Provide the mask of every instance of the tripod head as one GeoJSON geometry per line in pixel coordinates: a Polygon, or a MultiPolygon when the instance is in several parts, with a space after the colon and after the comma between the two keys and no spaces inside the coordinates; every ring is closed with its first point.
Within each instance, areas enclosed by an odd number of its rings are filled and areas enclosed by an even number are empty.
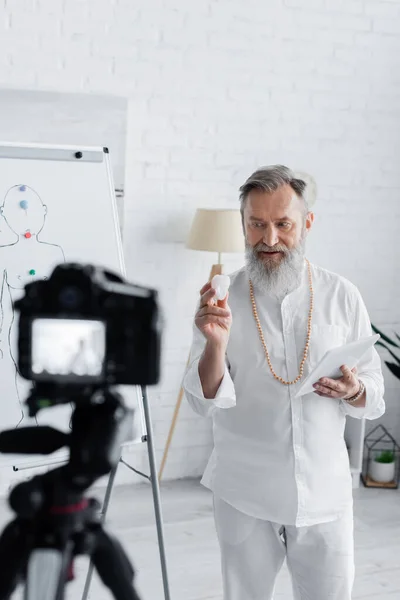
{"type": "MultiPolygon", "coordinates": [[[[122,396],[115,390],[107,387],[98,387],[84,397],[76,400],[71,422],[71,432],[67,434],[51,427],[28,427],[0,432],[0,452],[6,453],[35,454],[49,454],[67,446],[70,450],[69,463],[63,468],[68,476],[70,485],[77,486],[76,476],[78,473],[79,485],[82,490],[86,489],[98,478],[108,473],[118,463],[121,444],[127,439],[133,412],[125,407],[122,396]]],[[[30,416],[36,415],[39,409],[39,404],[45,402],[48,406],[51,402],[50,396],[43,393],[44,389],[34,386],[26,402],[30,416]]]]}
{"type": "MultiPolygon", "coordinates": [[[[78,554],[89,554],[104,583],[109,587],[117,600],[139,599],[132,585],[134,571],[120,544],[104,532],[100,520],[100,505],[96,499],[84,497],[85,491],[100,477],[110,472],[119,460],[121,444],[125,441],[133,413],[126,408],[121,395],[114,390],[105,387],[99,388],[76,404],[71,421],[71,433],[67,434],[47,426],[16,429],[0,432],[0,453],[22,453],[49,454],[66,446],[70,449],[69,460],[65,465],[21,483],[12,490],[9,497],[9,503],[17,518],[6,526],[0,539],[0,563],[2,567],[0,578],[0,600],[9,599],[18,583],[26,581],[25,600],[63,600],[65,583],[73,577],[72,569],[74,556],[78,554]]],[[[36,413],[43,397],[34,386],[27,401],[31,415],[36,413]]]]}

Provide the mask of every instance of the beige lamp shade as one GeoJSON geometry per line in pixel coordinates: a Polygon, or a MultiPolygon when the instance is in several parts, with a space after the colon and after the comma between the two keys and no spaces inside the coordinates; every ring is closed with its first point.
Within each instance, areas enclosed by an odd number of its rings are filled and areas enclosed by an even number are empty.
{"type": "Polygon", "coordinates": [[[240,253],[244,252],[244,239],[240,211],[233,209],[197,209],[188,238],[186,246],[191,249],[195,250],[222,253],[240,253]]]}

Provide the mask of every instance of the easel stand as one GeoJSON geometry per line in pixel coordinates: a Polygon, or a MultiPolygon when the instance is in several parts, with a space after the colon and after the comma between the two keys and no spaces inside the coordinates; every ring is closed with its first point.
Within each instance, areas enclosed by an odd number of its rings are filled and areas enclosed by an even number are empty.
{"type": "MultiPolygon", "coordinates": [[[[153,435],[151,416],[146,387],[141,387],[142,398],[147,434],[142,440],[147,442],[150,472],[149,476],[135,469],[120,457],[119,461],[139,475],[150,481],[152,486],[153,500],[158,540],[161,568],[165,600],[170,600],[170,595],[167,570],[167,566],[161,506],[159,486],[157,477],[157,473],[153,435]]],[[[102,521],[104,522],[110,502],[113,487],[119,463],[118,462],[114,469],[111,471],[106,491],[102,509],[102,521]]],[[[87,600],[93,573],[93,564],[90,563],[83,593],[82,600],[87,600]]],[[[134,565],[134,557],[132,559],[134,565]]]]}
{"type": "MultiPolygon", "coordinates": [[[[175,407],[171,424],[170,428],[159,471],[158,480],[161,481],[167,458],[169,450],[172,440],[178,417],[183,397],[184,391],[182,386],[181,386],[175,407]]],[[[219,263],[212,265],[208,281],[211,281],[214,276],[218,274],[222,274],[222,269],[223,267],[220,260],[220,255],[219,257],[219,263]]],[[[190,354],[186,366],[186,368],[189,364],[190,354]]]]}

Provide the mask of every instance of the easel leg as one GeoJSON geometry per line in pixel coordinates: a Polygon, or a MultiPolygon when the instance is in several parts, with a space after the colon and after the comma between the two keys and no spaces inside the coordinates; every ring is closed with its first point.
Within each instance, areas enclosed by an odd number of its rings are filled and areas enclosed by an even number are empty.
{"type": "Polygon", "coordinates": [[[157,472],[153,436],[150,408],[149,406],[146,389],[142,386],[143,404],[146,424],[148,452],[150,469],[150,478],[152,486],[154,507],[157,530],[159,550],[165,600],[170,600],[170,596],[168,580],[167,567],[162,516],[159,486],[157,476],[157,472]]]}
{"type": "Polygon", "coordinates": [[[118,468],[119,462],[121,461],[121,457],[120,459],[116,465],[111,471],[103,503],[102,514],[102,522],[104,523],[110,500],[114,483],[118,468]]]}

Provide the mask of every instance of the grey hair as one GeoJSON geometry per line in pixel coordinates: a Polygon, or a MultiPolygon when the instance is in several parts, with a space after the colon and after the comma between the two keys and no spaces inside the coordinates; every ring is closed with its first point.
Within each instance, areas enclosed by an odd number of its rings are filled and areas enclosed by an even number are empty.
{"type": "Polygon", "coordinates": [[[273,165],[259,168],[253,173],[239,189],[240,193],[240,209],[243,222],[243,214],[248,194],[254,189],[264,191],[268,193],[272,193],[284,185],[290,185],[299,198],[303,199],[305,215],[309,210],[307,200],[305,196],[305,192],[307,184],[304,180],[297,178],[294,172],[286,166],[280,165],[273,165]]]}

